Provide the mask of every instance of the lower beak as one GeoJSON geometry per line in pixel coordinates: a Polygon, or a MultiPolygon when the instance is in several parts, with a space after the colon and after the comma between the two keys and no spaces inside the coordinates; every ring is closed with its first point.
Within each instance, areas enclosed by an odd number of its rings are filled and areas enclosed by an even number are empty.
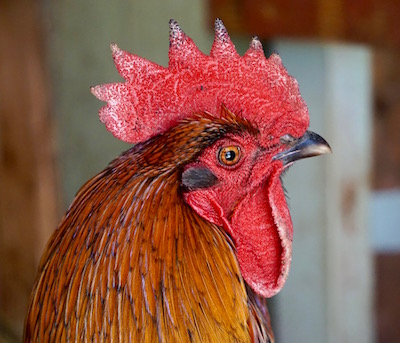
{"type": "Polygon", "coordinates": [[[331,149],[328,143],[322,137],[315,133],[311,131],[307,131],[304,135],[291,143],[290,148],[279,153],[273,157],[273,160],[280,160],[285,165],[292,163],[300,159],[321,155],[327,153],[332,153],[331,149]]]}

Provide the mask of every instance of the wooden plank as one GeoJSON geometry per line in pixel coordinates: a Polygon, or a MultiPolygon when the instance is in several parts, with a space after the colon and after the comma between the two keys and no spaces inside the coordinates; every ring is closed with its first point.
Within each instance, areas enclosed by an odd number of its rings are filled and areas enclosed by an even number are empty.
{"type": "Polygon", "coordinates": [[[400,2],[396,0],[355,0],[350,2],[343,0],[305,0],[301,1],[293,0],[280,1],[276,0],[265,1],[261,0],[247,0],[243,1],[229,0],[210,0],[210,19],[218,17],[223,19],[231,34],[256,34],[264,39],[268,39],[280,37],[300,38],[326,38],[350,42],[359,42],[371,44],[378,46],[394,47],[400,48],[400,30],[398,30],[398,15],[400,11],[400,2]]]}
{"type": "Polygon", "coordinates": [[[376,296],[376,307],[377,329],[377,334],[378,342],[400,342],[400,327],[397,320],[400,318],[400,291],[400,273],[397,272],[400,264],[400,253],[379,253],[376,257],[376,285],[377,289],[376,296]]]}
{"type": "Polygon", "coordinates": [[[327,251],[327,272],[328,318],[328,342],[373,342],[372,304],[372,252],[369,242],[369,231],[368,214],[370,190],[369,178],[372,155],[372,67],[371,55],[367,50],[360,47],[333,46],[327,49],[327,78],[328,82],[327,95],[327,125],[338,153],[333,154],[327,167],[327,223],[326,247],[327,251]]]}
{"type": "Polygon", "coordinates": [[[387,190],[400,188],[400,96],[400,49],[396,51],[389,49],[376,49],[374,53],[374,99],[375,103],[374,130],[374,150],[373,173],[372,177],[374,189],[387,190]]]}
{"type": "Polygon", "coordinates": [[[364,343],[373,341],[372,309],[373,305],[372,286],[372,252],[369,244],[368,207],[372,136],[371,75],[371,54],[363,47],[328,44],[308,44],[283,41],[278,41],[271,45],[273,49],[279,52],[288,71],[298,80],[302,94],[308,105],[311,118],[311,128],[325,137],[332,146],[333,154],[297,163],[285,178],[294,222],[294,248],[292,269],[287,284],[276,300],[278,327],[277,334],[279,342],[341,342],[364,343]]]}
{"type": "Polygon", "coordinates": [[[43,36],[37,1],[0,1],[0,96],[0,252],[0,317],[3,327],[7,327],[18,337],[22,332],[22,327],[28,300],[41,254],[49,236],[56,226],[59,214],[56,190],[56,176],[54,158],[54,138],[49,110],[48,85],[46,71],[43,36]]]}

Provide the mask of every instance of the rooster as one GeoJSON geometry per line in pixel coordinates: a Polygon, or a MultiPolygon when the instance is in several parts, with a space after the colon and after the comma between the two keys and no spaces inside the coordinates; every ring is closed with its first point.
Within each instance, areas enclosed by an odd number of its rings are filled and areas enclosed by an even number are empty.
{"type": "Polygon", "coordinates": [[[245,56],[239,56],[221,20],[215,21],[215,39],[209,56],[202,53],[174,20],[170,21],[169,66],[165,68],[119,49],[115,44],[111,46],[114,62],[125,82],[92,87],[92,94],[108,103],[100,111],[100,119],[117,138],[135,145],[116,159],[103,171],[89,181],[81,188],[49,242],[41,261],[26,320],[24,342],[105,341],[128,342],[274,342],[266,301],[281,289],[288,275],[292,250],[292,224],[281,181],[281,173],[297,159],[319,155],[331,151],[327,142],[315,133],[308,131],[309,115],[295,79],[289,76],[277,54],[266,59],[259,39],[253,38],[245,56]]]}

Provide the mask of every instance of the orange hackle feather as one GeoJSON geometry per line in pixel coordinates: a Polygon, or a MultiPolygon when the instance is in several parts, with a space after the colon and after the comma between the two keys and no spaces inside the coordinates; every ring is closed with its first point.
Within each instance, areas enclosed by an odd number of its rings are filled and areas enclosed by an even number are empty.
{"type": "Polygon", "coordinates": [[[42,260],[26,322],[24,342],[102,341],[125,342],[225,342],[274,341],[269,325],[265,299],[256,295],[245,285],[240,272],[233,243],[222,228],[208,222],[194,212],[182,198],[179,178],[185,165],[195,159],[202,150],[226,134],[245,131],[256,132],[249,122],[225,110],[219,119],[204,113],[185,120],[165,133],[139,144],[116,159],[103,171],[83,186],[50,241],[42,260]]]}

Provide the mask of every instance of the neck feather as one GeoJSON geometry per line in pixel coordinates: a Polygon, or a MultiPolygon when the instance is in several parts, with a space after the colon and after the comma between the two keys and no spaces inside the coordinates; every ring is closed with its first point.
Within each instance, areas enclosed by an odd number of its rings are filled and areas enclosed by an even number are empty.
{"type": "Polygon", "coordinates": [[[32,327],[33,333],[54,339],[63,335],[73,340],[96,336],[100,339],[112,337],[121,341],[159,340],[164,341],[249,341],[248,325],[249,315],[246,291],[232,243],[222,229],[204,220],[185,203],[180,193],[179,179],[182,166],[205,146],[226,131],[222,122],[218,130],[210,124],[207,138],[194,144],[197,132],[183,133],[181,139],[186,138],[185,145],[173,150],[167,148],[171,141],[157,138],[132,149],[111,163],[109,167],[83,186],[51,239],[42,261],[27,322],[27,333],[32,327]],[[53,324],[48,325],[48,314],[54,312],[53,324]],[[172,163],[172,157],[185,153],[186,158],[180,156],[172,163]]]}

